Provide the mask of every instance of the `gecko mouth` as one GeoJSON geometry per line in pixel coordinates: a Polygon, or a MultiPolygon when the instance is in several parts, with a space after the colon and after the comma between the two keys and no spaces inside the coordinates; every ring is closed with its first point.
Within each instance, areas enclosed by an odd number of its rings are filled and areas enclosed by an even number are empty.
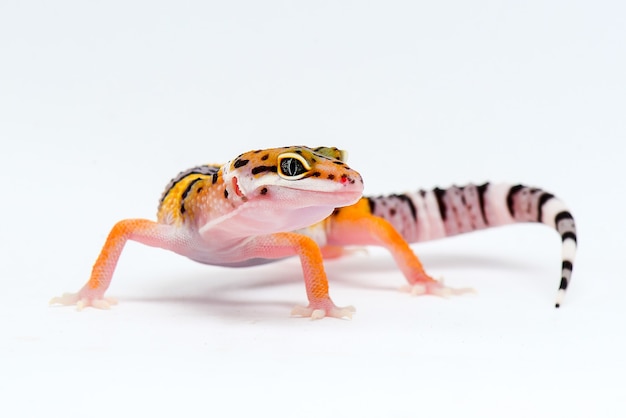
{"type": "Polygon", "coordinates": [[[268,198],[274,196],[280,196],[281,199],[292,200],[299,202],[315,202],[321,204],[327,202],[349,202],[343,204],[350,204],[357,201],[362,195],[362,188],[353,187],[352,189],[347,187],[334,190],[321,190],[292,187],[284,185],[279,186],[267,185],[256,189],[257,196],[267,196],[268,198]]]}

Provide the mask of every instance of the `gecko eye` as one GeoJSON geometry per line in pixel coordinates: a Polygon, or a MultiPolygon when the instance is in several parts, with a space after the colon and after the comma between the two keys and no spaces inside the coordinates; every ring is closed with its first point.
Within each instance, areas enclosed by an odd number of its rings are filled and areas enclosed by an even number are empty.
{"type": "Polygon", "coordinates": [[[302,178],[311,168],[307,161],[299,154],[291,153],[286,153],[278,156],[279,166],[278,174],[282,177],[288,180],[296,180],[302,178]]]}
{"type": "Polygon", "coordinates": [[[281,160],[280,166],[281,172],[284,176],[289,177],[296,177],[306,172],[306,171],[302,163],[298,160],[294,158],[285,158],[281,160]]]}

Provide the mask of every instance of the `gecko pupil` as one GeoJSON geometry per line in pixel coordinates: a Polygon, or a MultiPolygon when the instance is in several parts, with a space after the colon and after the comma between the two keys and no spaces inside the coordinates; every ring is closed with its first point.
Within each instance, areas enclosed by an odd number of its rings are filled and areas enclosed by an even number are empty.
{"type": "Polygon", "coordinates": [[[281,161],[280,166],[281,170],[284,175],[289,177],[293,177],[297,176],[306,172],[304,165],[298,160],[294,158],[285,158],[281,161]]]}

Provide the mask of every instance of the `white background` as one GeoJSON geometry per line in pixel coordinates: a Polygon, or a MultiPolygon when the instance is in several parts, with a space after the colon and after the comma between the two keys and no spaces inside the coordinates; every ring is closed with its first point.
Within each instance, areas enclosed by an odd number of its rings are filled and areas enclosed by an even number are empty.
{"type": "Polygon", "coordinates": [[[626,415],[623,189],[626,130],[626,9],[621,1],[473,1],[407,2],[377,1],[253,2],[73,1],[37,2],[4,0],[0,5],[0,173],[1,177],[0,270],[0,416],[19,416],[341,416],[614,417],[626,415]],[[111,311],[47,307],[48,298],[83,285],[111,225],[125,217],[154,217],[159,195],[171,177],[193,164],[225,161],[246,150],[290,144],[333,145],[350,150],[349,163],[365,177],[367,195],[489,180],[526,183],[547,188],[568,203],[577,220],[580,247],[570,291],[561,310],[552,308],[559,280],[560,248],[558,235],[544,226],[515,226],[414,246],[430,273],[455,286],[476,288],[479,294],[444,300],[432,297],[413,298],[398,291],[404,280],[388,253],[375,249],[326,264],[336,304],[357,306],[354,320],[289,318],[291,306],[307,302],[297,259],[251,269],[230,270],[199,265],[170,253],[132,243],[126,247],[108,294],[121,300],[111,311]]]}

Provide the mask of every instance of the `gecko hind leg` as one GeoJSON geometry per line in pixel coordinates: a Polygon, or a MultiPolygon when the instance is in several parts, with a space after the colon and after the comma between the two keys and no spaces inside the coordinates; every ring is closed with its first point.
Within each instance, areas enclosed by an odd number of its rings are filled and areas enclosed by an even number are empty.
{"type": "MultiPolygon", "coordinates": [[[[426,273],[422,264],[407,242],[391,223],[380,217],[370,214],[354,213],[349,210],[344,210],[335,218],[335,222],[332,226],[330,241],[331,245],[344,245],[348,244],[365,245],[376,245],[386,248],[392,255],[396,263],[404,275],[408,283],[401,289],[413,295],[432,295],[442,297],[449,297],[455,295],[460,295],[475,292],[470,288],[453,288],[445,286],[442,280],[436,280],[426,273]],[[351,237],[351,242],[344,241],[344,237],[351,237]]],[[[353,212],[359,209],[354,207],[353,212]]]]}

